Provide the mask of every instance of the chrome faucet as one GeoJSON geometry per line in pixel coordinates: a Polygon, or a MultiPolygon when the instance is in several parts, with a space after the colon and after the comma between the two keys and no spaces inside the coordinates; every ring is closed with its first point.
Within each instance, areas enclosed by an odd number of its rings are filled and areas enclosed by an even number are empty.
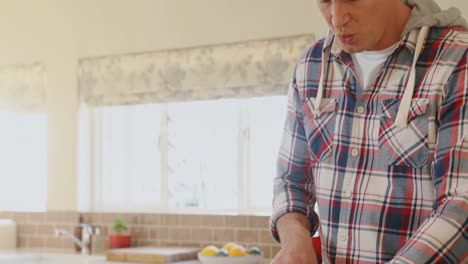
{"type": "Polygon", "coordinates": [[[90,253],[90,244],[91,236],[100,234],[99,233],[99,228],[95,228],[94,232],[93,229],[90,224],[81,223],[82,231],[82,240],[78,239],[75,235],[63,229],[55,229],[55,235],[58,237],[62,236],[69,237],[75,244],[79,246],[81,250],[81,254],[85,255],[89,255],[90,253]]]}

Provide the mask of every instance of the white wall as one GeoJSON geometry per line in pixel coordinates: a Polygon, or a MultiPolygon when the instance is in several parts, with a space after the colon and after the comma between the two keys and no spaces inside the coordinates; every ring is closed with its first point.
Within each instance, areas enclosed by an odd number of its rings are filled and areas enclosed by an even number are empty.
{"type": "MultiPolygon", "coordinates": [[[[40,62],[46,64],[48,77],[49,153],[49,186],[48,210],[72,210],[76,208],[77,134],[77,111],[78,105],[76,72],[77,60],[84,57],[185,47],[291,35],[313,32],[318,36],[325,34],[326,28],[315,6],[315,0],[39,0],[0,0],[0,65],[40,62]]],[[[442,7],[454,5],[461,9],[466,18],[468,14],[468,0],[438,0],[442,7]]]]}

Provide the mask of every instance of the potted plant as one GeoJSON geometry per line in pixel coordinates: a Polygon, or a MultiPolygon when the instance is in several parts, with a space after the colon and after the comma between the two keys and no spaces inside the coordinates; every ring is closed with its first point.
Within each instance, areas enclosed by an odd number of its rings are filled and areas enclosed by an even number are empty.
{"type": "Polygon", "coordinates": [[[130,247],[131,242],[131,238],[130,234],[127,233],[128,229],[128,228],[121,216],[119,216],[114,219],[113,225],[113,229],[114,233],[109,235],[109,248],[113,249],[114,248],[125,248],[130,247]]]}

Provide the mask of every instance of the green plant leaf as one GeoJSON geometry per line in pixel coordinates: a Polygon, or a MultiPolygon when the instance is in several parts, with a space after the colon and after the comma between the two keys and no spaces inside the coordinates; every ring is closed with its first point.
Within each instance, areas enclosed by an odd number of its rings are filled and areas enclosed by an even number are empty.
{"type": "Polygon", "coordinates": [[[122,233],[128,230],[128,228],[121,216],[119,216],[114,219],[113,228],[113,230],[118,234],[122,233]]]}

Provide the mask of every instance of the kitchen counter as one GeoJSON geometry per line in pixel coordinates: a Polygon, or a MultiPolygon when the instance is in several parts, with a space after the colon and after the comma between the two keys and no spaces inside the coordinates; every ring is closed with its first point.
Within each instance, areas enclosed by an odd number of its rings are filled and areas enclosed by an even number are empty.
{"type": "MultiPolygon", "coordinates": [[[[107,261],[105,255],[83,255],[71,253],[66,253],[50,250],[44,251],[44,249],[36,249],[38,250],[30,249],[27,250],[23,249],[11,251],[0,251],[0,264],[65,264],[63,263],[72,264],[140,264],[142,263],[130,262],[125,262],[107,261]]],[[[201,262],[197,260],[190,260],[192,261],[173,262],[170,264],[201,264],[201,262]]],[[[272,261],[268,259],[264,259],[260,264],[267,264],[272,261]]]]}
{"type": "MultiPolygon", "coordinates": [[[[58,253],[53,251],[49,251],[45,252],[40,250],[24,250],[20,250],[8,251],[0,251],[0,264],[61,264],[65,263],[70,264],[140,264],[142,263],[130,262],[125,262],[107,261],[105,255],[85,255],[69,253],[58,253]]],[[[190,260],[192,261],[173,262],[172,264],[202,264],[197,260],[190,260]]]]}

